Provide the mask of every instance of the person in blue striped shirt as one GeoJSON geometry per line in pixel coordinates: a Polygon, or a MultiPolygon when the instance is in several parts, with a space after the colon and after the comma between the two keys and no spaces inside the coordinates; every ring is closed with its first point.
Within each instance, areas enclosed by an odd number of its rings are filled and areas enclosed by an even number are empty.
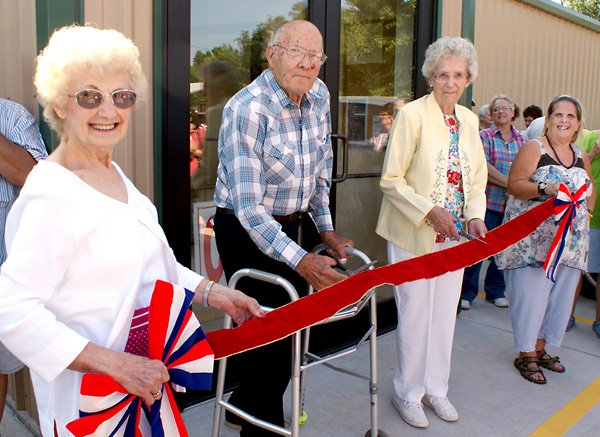
{"type": "MultiPolygon", "coordinates": [[[[345,247],[354,243],[334,232],[329,205],[332,163],[330,96],[325,84],[317,78],[321,66],[325,61],[322,36],[317,28],[308,21],[297,20],[285,23],[275,31],[266,49],[266,56],[269,66],[256,80],[233,96],[224,108],[218,144],[219,163],[215,193],[216,212],[214,226],[217,246],[227,280],[240,268],[252,268],[276,274],[289,280],[300,294],[306,293],[306,281],[318,290],[346,278],[333,268],[336,264],[333,258],[309,253],[298,244],[299,228],[309,212],[317,227],[321,239],[338,258],[346,258],[345,247]]],[[[290,338],[246,353],[240,359],[240,384],[229,400],[232,404],[261,419],[280,426],[284,425],[282,396],[290,379],[291,359],[290,338]]],[[[238,282],[238,288],[268,307],[279,307],[290,301],[280,287],[245,278],[238,282]]],[[[241,422],[242,437],[270,436],[275,434],[245,422],[241,422]]],[[[237,417],[226,414],[226,425],[237,417]]]]}
{"type": "MultiPolygon", "coordinates": [[[[4,231],[7,214],[32,168],[39,160],[47,157],[47,152],[34,117],[21,105],[12,101],[0,98],[0,253],[0,266],[7,256],[4,241],[4,231]]],[[[0,421],[3,413],[8,383],[8,374],[18,371],[24,365],[15,357],[0,342],[0,421]]]]}

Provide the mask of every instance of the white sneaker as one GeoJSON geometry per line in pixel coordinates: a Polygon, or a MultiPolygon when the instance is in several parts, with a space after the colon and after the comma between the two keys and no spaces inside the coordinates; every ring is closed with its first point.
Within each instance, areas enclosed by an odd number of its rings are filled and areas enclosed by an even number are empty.
{"type": "Polygon", "coordinates": [[[406,401],[394,395],[393,395],[391,402],[398,411],[403,420],[410,425],[419,428],[424,428],[429,426],[429,423],[424,413],[422,404],[419,402],[414,402],[406,401]]]}
{"type": "Polygon", "coordinates": [[[443,420],[450,422],[454,422],[458,420],[459,416],[457,411],[447,397],[437,397],[425,395],[423,399],[423,404],[428,406],[432,408],[437,416],[443,420]]]}
{"type": "Polygon", "coordinates": [[[507,308],[509,305],[509,303],[507,299],[503,297],[504,298],[497,298],[492,301],[493,304],[497,307],[503,308],[507,308]]]}
{"type": "Polygon", "coordinates": [[[471,307],[471,302],[465,299],[461,299],[461,309],[464,310],[469,310],[471,307]]]}

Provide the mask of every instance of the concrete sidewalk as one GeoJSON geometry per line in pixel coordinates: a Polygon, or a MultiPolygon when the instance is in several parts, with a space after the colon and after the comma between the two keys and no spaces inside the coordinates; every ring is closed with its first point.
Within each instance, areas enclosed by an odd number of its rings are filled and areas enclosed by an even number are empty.
{"type": "Polygon", "coordinates": [[[26,411],[18,411],[15,409],[13,400],[8,395],[0,426],[0,436],[5,437],[40,437],[39,427],[26,411]]]}

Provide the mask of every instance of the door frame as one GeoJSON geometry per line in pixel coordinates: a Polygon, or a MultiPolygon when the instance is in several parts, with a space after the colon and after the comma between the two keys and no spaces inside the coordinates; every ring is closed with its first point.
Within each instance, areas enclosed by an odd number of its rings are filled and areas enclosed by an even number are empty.
{"type": "MultiPolygon", "coordinates": [[[[155,84],[155,136],[156,140],[155,157],[155,199],[161,223],[176,257],[183,265],[191,266],[191,219],[190,181],[188,172],[189,150],[189,73],[190,23],[191,5],[189,1],[173,0],[155,0],[155,69],[157,80],[155,84]]],[[[328,59],[319,76],[326,83],[331,94],[331,114],[332,124],[337,130],[339,111],[339,79],[338,72],[339,60],[341,0],[308,0],[308,19],[316,25],[323,35],[328,59]]],[[[427,93],[427,83],[420,73],[426,48],[436,37],[436,25],[439,0],[418,0],[415,16],[415,37],[413,85],[415,99],[427,93]]],[[[334,185],[330,198],[333,215],[335,210],[336,190],[334,185]]],[[[337,150],[333,157],[337,160],[337,150]]]]}

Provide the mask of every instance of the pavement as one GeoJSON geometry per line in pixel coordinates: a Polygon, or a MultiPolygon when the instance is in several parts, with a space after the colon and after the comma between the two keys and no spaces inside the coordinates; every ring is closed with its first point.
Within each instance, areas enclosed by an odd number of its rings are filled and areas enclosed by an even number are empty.
{"type": "MultiPolygon", "coordinates": [[[[411,436],[480,436],[484,437],[507,436],[585,436],[600,435],[600,341],[590,328],[595,315],[594,301],[581,297],[576,308],[577,325],[566,333],[562,348],[548,348],[549,354],[559,355],[567,370],[562,374],[546,371],[547,385],[536,385],[523,379],[512,364],[516,355],[508,309],[501,309],[487,302],[480,296],[469,311],[463,311],[457,321],[453,350],[452,367],[448,397],[455,405],[460,415],[459,422],[447,423],[436,417],[432,410],[425,408],[431,426],[425,429],[416,429],[404,423],[390,402],[393,390],[391,383],[396,360],[394,332],[378,337],[378,427],[390,437],[411,436]]],[[[317,366],[308,370],[305,408],[309,419],[300,429],[301,437],[362,437],[370,428],[371,419],[367,381],[336,372],[323,366],[317,366]]],[[[211,436],[214,400],[187,408],[182,414],[190,436],[211,436]]],[[[353,354],[337,360],[340,365],[369,373],[369,348],[364,346],[353,354]]],[[[222,425],[220,437],[232,437],[240,435],[222,425]]],[[[289,398],[286,393],[286,411],[290,411],[289,398]]]]}
{"type": "MultiPolygon", "coordinates": [[[[516,355],[508,309],[500,309],[487,302],[480,295],[469,311],[463,311],[457,321],[453,350],[452,367],[448,397],[455,405],[460,415],[459,421],[454,423],[442,422],[427,406],[425,411],[431,425],[426,429],[416,429],[404,423],[390,402],[392,394],[392,378],[396,360],[394,332],[378,337],[378,427],[390,437],[411,436],[461,436],[504,437],[589,436],[600,435],[600,341],[590,329],[594,315],[594,301],[581,297],[576,308],[577,325],[565,335],[562,348],[548,348],[549,353],[560,356],[568,371],[562,374],[546,371],[547,385],[535,385],[522,378],[512,364],[516,355]]],[[[300,429],[301,437],[363,437],[371,424],[368,382],[321,366],[308,369],[305,409],[309,419],[300,429]]],[[[182,414],[190,437],[211,436],[214,399],[185,409],[182,414]]],[[[19,437],[40,436],[27,413],[16,413],[9,399],[0,428],[2,437],[19,437]]],[[[369,348],[365,345],[356,352],[335,362],[341,365],[368,374],[369,367],[369,348]]],[[[220,437],[238,437],[238,433],[222,426],[220,437]]],[[[286,411],[290,411],[290,397],[286,394],[286,411]]]]}
{"type": "Polygon", "coordinates": [[[3,437],[41,437],[37,423],[31,418],[27,412],[23,411],[19,411],[15,409],[14,403],[11,397],[7,395],[7,398],[0,426],[0,435],[3,437]]]}

